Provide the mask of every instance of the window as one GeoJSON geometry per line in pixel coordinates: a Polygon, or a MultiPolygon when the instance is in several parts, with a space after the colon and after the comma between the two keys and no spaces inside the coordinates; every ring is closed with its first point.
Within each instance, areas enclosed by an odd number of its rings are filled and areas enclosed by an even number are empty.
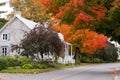
{"type": "Polygon", "coordinates": [[[6,56],[8,53],[8,47],[6,46],[4,46],[0,49],[3,49],[1,51],[2,55],[6,56]]]}
{"type": "Polygon", "coordinates": [[[8,34],[3,34],[3,40],[9,40],[9,38],[8,34]]]}

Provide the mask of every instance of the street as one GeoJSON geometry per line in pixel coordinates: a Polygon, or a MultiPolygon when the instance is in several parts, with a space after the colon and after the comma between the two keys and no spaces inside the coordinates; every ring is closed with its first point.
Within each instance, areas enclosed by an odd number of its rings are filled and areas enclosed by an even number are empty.
{"type": "Polygon", "coordinates": [[[72,68],[63,69],[49,72],[42,73],[36,74],[22,74],[14,73],[16,74],[12,73],[13,74],[7,73],[0,73],[0,80],[120,80],[120,63],[108,63],[106,64],[92,64],[85,66],[83,66],[72,68]]]}

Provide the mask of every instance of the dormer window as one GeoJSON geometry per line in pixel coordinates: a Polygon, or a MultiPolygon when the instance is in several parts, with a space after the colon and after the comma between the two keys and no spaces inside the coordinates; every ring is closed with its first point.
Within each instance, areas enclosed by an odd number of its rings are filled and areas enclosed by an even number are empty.
{"type": "Polygon", "coordinates": [[[9,40],[9,35],[7,34],[3,34],[3,40],[9,40]]]}

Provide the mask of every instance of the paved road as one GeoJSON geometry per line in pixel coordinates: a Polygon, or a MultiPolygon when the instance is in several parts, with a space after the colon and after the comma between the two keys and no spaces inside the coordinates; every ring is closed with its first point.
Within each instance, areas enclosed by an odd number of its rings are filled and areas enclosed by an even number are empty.
{"type": "Polygon", "coordinates": [[[109,63],[107,64],[97,64],[96,66],[96,64],[84,66],[79,67],[75,68],[73,68],[58,70],[49,72],[36,74],[14,74],[4,73],[0,73],[0,80],[120,80],[120,63],[109,63]]]}

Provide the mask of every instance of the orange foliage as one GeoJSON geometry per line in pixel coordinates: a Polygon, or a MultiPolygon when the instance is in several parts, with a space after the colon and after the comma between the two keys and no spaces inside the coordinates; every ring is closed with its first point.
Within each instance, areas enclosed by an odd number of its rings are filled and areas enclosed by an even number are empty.
{"type": "Polygon", "coordinates": [[[97,34],[96,32],[90,31],[87,29],[85,30],[77,30],[79,31],[75,32],[74,36],[73,34],[72,36],[73,41],[76,40],[80,39],[81,42],[75,42],[79,45],[81,52],[86,52],[90,54],[94,53],[94,51],[98,48],[102,48],[107,46],[106,41],[107,43],[108,38],[101,34],[97,34]]]}
{"type": "Polygon", "coordinates": [[[97,34],[96,32],[91,31],[87,29],[83,30],[85,29],[78,30],[74,32],[72,32],[72,28],[73,29],[70,25],[63,24],[63,25],[58,26],[60,25],[54,25],[52,28],[58,31],[59,31],[64,35],[65,41],[73,43],[73,45],[74,45],[80,48],[81,52],[86,52],[90,54],[94,53],[94,51],[98,48],[102,48],[107,46],[106,41],[107,43],[108,38],[101,34],[97,34]]]}
{"type": "Polygon", "coordinates": [[[47,10],[51,10],[53,12],[58,12],[59,11],[58,7],[60,7],[56,4],[55,3],[55,2],[51,0],[40,0],[41,5],[44,5],[45,6],[47,10]]]}
{"type": "Polygon", "coordinates": [[[64,36],[65,41],[70,42],[71,40],[70,39],[71,33],[72,35],[71,31],[71,27],[69,25],[65,24],[59,26],[57,25],[52,26],[52,30],[53,29],[63,34],[64,36]]]}
{"type": "Polygon", "coordinates": [[[80,21],[83,21],[88,22],[94,19],[93,18],[93,17],[87,14],[82,11],[81,11],[79,15],[75,18],[74,23],[74,25],[78,25],[80,21]]]}
{"type": "Polygon", "coordinates": [[[106,8],[99,6],[101,7],[97,6],[87,6],[87,8],[91,9],[91,13],[92,12],[96,14],[96,17],[92,15],[90,15],[86,10],[85,12],[86,8],[86,4],[85,6],[84,0],[71,0],[68,2],[64,4],[66,5],[59,6],[61,5],[56,5],[55,2],[51,2],[51,0],[45,0],[48,2],[42,3],[49,8],[49,10],[53,11],[54,14],[55,12],[55,16],[53,17],[60,19],[64,21],[64,17],[66,21],[67,20],[71,19],[72,23],[71,21],[72,26],[70,25],[65,24],[59,25],[54,25],[52,28],[62,33],[64,36],[65,41],[69,42],[78,47],[79,47],[82,52],[86,52],[90,54],[91,54],[98,48],[102,48],[106,46],[106,43],[108,39],[106,38],[108,37],[106,37],[101,34],[97,34],[96,32],[88,30],[89,29],[82,29],[77,27],[80,26],[94,26],[94,24],[91,24],[92,19],[93,20],[97,20],[100,21],[105,15],[106,10],[104,9],[106,8]],[[75,15],[75,17],[68,15],[68,13],[72,13],[70,14],[75,15]],[[57,10],[52,10],[55,9],[57,10]],[[72,18],[69,18],[70,17],[72,18]],[[83,22],[85,23],[82,23],[83,22]],[[74,26],[76,27],[73,27],[74,26]]]}
{"type": "Polygon", "coordinates": [[[60,12],[56,14],[55,18],[59,18],[58,19],[63,17],[65,12],[61,10],[60,12]]]}
{"type": "Polygon", "coordinates": [[[84,4],[84,0],[72,0],[69,2],[75,6],[73,7],[83,6],[84,4]]]}
{"type": "Polygon", "coordinates": [[[82,51],[86,51],[90,53],[91,55],[96,49],[101,48],[103,48],[107,46],[106,42],[108,41],[108,38],[101,34],[96,34],[96,37],[95,35],[93,39],[89,39],[84,42],[83,46],[82,51]]]}
{"type": "Polygon", "coordinates": [[[106,11],[106,9],[105,8],[93,7],[92,8],[92,12],[96,13],[97,17],[96,17],[98,21],[99,21],[104,18],[106,11]]]}
{"type": "Polygon", "coordinates": [[[120,2],[120,0],[115,0],[115,2],[120,2]]]}
{"type": "MultiPolygon", "coordinates": [[[[87,8],[91,9],[91,13],[92,12],[96,14],[96,17],[92,15],[91,15],[85,11],[86,9],[85,10],[86,6],[86,3],[85,5],[84,0],[71,0],[68,2],[64,4],[66,5],[61,5],[61,6],[53,0],[44,0],[46,1],[40,0],[42,4],[46,6],[46,8],[54,13],[55,13],[55,18],[61,19],[65,17],[66,18],[65,14],[70,12],[74,12],[72,13],[76,16],[75,17],[73,21],[73,25],[75,25],[75,26],[80,24],[82,21],[87,22],[88,25],[90,21],[93,20],[97,20],[99,21],[104,18],[106,10],[104,6],[100,6],[90,5],[92,6],[88,5],[87,4],[87,8]]],[[[71,16],[66,16],[69,17],[73,17],[71,16]]],[[[95,25],[89,24],[93,26],[95,25]]],[[[86,26],[88,26],[87,24],[86,26]]],[[[59,0],[58,1],[59,3],[59,0]]]]}
{"type": "Polygon", "coordinates": [[[40,0],[40,4],[41,2],[44,6],[45,5],[49,4],[51,0],[40,0]]]}

